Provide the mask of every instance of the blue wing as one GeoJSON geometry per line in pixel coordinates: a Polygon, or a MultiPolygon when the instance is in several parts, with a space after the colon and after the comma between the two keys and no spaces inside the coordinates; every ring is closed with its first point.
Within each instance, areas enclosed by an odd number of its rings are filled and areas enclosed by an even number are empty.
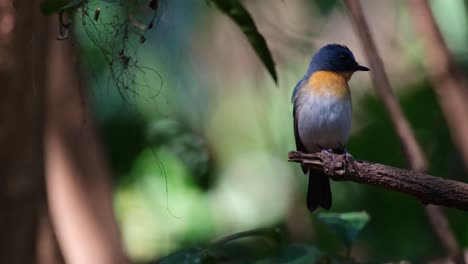
{"type": "MultiPolygon", "coordinates": [[[[299,135],[298,124],[298,119],[297,112],[296,107],[297,109],[297,104],[294,99],[293,101],[294,105],[293,110],[293,118],[294,130],[294,134],[296,146],[296,150],[298,151],[305,152],[306,150],[301,140],[299,135]]],[[[304,166],[302,166],[302,169],[305,174],[307,174],[308,170],[308,168],[304,166]]]]}
{"type": "Polygon", "coordinates": [[[306,76],[304,76],[296,85],[293,91],[291,99],[291,102],[294,102],[294,99],[297,93],[302,87],[306,82],[306,76]]]}

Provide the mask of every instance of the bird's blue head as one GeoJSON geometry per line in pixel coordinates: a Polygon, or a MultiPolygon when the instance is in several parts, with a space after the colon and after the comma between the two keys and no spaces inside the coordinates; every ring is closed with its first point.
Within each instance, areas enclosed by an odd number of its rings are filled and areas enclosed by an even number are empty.
{"type": "Polygon", "coordinates": [[[293,100],[298,91],[309,79],[313,74],[319,71],[329,71],[333,72],[342,73],[349,78],[354,72],[359,71],[369,71],[369,68],[358,64],[355,59],[353,54],[350,49],[343,45],[337,44],[328,44],[319,49],[319,50],[313,57],[310,63],[308,70],[306,74],[298,83],[294,89],[292,98],[293,100]]]}
{"type": "Polygon", "coordinates": [[[343,45],[337,44],[328,44],[319,49],[319,50],[313,57],[309,66],[308,74],[318,71],[348,72],[363,71],[369,71],[369,68],[358,64],[355,59],[353,54],[350,49],[343,45]]]}

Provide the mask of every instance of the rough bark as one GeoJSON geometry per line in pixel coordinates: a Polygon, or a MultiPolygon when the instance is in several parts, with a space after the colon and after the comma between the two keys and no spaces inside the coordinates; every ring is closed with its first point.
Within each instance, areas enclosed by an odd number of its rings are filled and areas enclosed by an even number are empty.
{"type": "Polygon", "coordinates": [[[313,170],[324,172],[332,179],[336,181],[349,181],[376,186],[404,193],[415,197],[420,200],[423,204],[427,205],[431,204],[460,209],[468,212],[468,184],[417,172],[371,162],[346,159],[343,155],[325,152],[309,154],[298,152],[290,152],[289,157],[289,161],[296,162],[309,167],[313,170]]]}

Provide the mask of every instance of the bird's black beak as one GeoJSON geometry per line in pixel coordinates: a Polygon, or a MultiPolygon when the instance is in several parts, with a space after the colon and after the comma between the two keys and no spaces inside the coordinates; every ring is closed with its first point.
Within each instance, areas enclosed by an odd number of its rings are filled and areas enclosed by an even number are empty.
{"type": "Polygon", "coordinates": [[[370,69],[366,67],[361,65],[357,65],[356,70],[357,71],[370,71],[370,69]]]}

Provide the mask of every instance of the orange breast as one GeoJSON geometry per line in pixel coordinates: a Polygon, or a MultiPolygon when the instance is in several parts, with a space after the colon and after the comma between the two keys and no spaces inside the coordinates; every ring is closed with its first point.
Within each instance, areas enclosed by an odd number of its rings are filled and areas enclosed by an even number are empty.
{"type": "Polygon", "coordinates": [[[325,95],[341,97],[346,97],[350,95],[350,90],[347,82],[351,78],[352,73],[339,73],[328,71],[317,71],[310,76],[308,80],[305,88],[309,91],[315,94],[325,96],[325,95]]]}

